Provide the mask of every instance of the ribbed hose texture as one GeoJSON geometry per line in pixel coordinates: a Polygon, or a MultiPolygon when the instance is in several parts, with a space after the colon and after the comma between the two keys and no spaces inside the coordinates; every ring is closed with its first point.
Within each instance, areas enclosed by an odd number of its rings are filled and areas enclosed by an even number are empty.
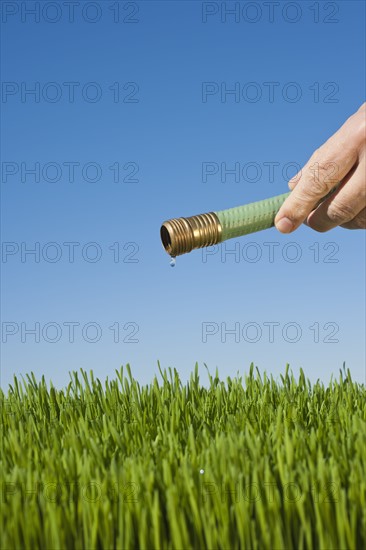
{"type": "Polygon", "coordinates": [[[220,221],[222,229],[221,241],[245,235],[254,232],[269,228],[274,225],[274,219],[278,211],[285,200],[290,194],[289,192],[268,199],[216,212],[216,214],[220,221]]]}

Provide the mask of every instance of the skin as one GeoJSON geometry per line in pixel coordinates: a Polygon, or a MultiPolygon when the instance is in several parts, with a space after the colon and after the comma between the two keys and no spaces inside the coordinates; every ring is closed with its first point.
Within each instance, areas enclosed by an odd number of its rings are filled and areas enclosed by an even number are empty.
{"type": "Polygon", "coordinates": [[[366,103],[364,103],[357,112],[347,119],[343,126],[318,149],[313,154],[302,170],[291,179],[288,184],[292,192],[280,209],[275,218],[275,224],[278,230],[283,233],[291,233],[304,223],[318,232],[325,232],[337,226],[349,229],[366,229],[366,103]],[[338,184],[337,188],[329,197],[324,200],[325,196],[338,184]]]}

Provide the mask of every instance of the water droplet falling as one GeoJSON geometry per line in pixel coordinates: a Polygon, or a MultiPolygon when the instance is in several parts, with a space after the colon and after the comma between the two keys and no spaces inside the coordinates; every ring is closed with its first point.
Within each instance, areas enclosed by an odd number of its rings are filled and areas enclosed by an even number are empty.
{"type": "Polygon", "coordinates": [[[171,267],[175,267],[176,263],[176,257],[172,256],[170,261],[170,265],[171,267]]]}

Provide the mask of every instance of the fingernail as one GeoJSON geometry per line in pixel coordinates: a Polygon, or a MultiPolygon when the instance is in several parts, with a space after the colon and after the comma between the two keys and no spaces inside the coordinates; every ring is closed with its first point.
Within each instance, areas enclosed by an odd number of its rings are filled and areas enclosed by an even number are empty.
{"type": "Polygon", "coordinates": [[[289,233],[294,227],[294,226],[293,222],[289,219],[285,217],[284,217],[277,221],[276,223],[276,227],[280,232],[285,233],[289,233]]]}

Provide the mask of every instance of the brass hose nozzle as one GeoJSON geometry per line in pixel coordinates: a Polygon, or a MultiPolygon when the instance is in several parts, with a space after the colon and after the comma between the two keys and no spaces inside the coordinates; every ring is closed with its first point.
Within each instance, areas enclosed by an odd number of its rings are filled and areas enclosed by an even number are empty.
{"type": "Polygon", "coordinates": [[[222,231],[220,220],[214,212],[201,214],[185,218],[184,217],[171,219],[163,223],[160,230],[160,235],[163,246],[168,254],[173,257],[184,254],[196,249],[217,244],[221,241],[222,231]]]}

